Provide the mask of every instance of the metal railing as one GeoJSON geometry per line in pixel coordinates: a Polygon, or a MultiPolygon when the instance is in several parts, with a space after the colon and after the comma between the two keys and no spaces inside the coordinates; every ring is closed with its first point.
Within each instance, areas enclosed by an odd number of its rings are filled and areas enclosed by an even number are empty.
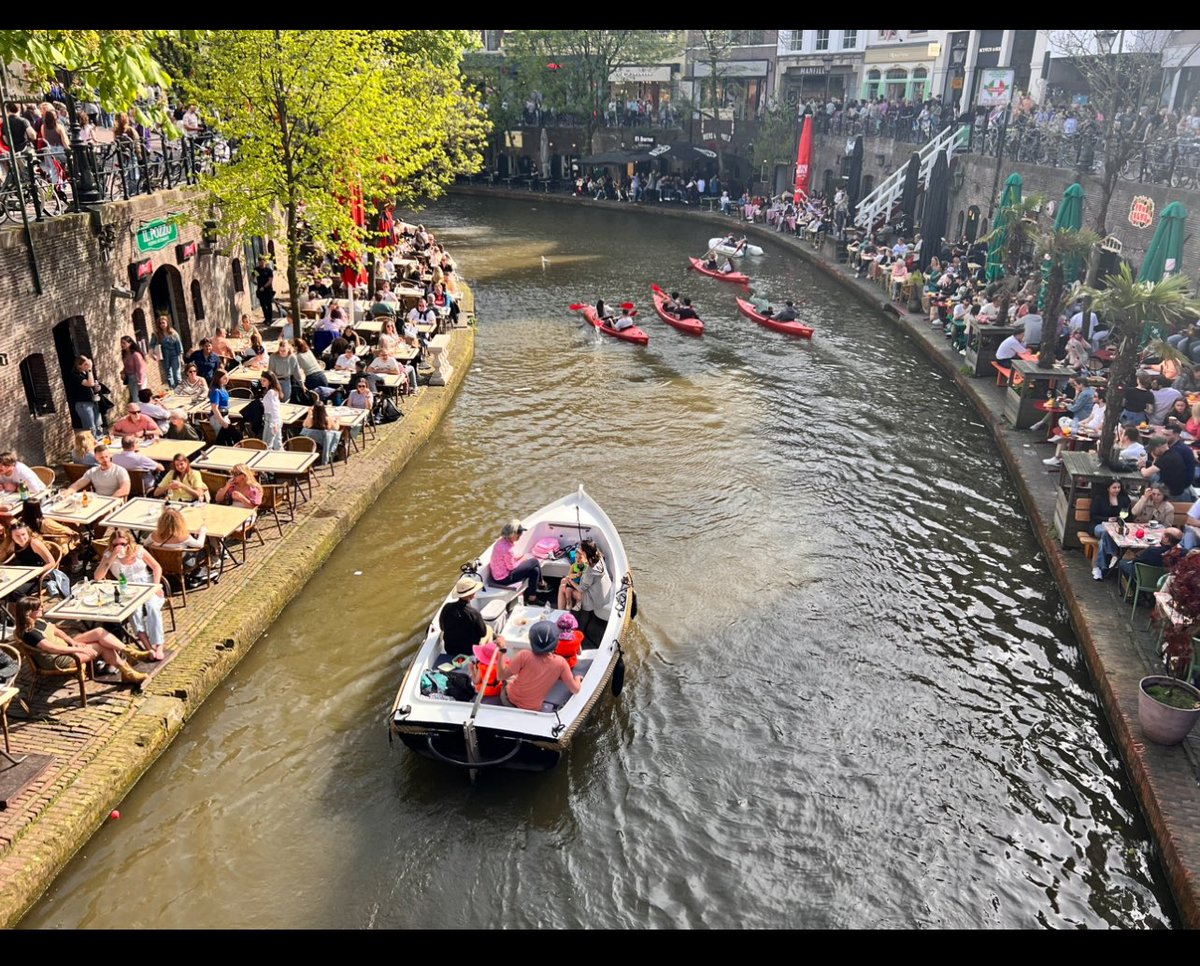
{"type": "Polygon", "coordinates": [[[150,139],[122,140],[106,144],[82,144],[78,158],[70,147],[31,150],[0,155],[0,223],[22,221],[22,200],[29,220],[42,221],[55,216],[166,189],[198,184],[201,175],[212,171],[216,165],[232,161],[234,153],[227,142],[215,135],[171,141],[157,134],[150,139]]]}

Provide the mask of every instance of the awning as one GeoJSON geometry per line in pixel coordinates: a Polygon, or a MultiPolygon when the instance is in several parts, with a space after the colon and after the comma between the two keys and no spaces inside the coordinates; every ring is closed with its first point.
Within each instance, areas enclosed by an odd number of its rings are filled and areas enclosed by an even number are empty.
{"type": "MultiPolygon", "coordinates": [[[[768,73],[769,62],[765,60],[723,60],[719,62],[719,76],[723,78],[734,77],[765,77],[768,73]]],[[[712,72],[712,64],[705,62],[699,61],[694,63],[692,77],[699,78],[711,76],[712,72]]]]}
{"type": "Polygon", "coordinates": [[[671,160],[690,161],[713,161],[717,159],[717,153],[707,148],[698,146],[685,142],[681,143],[658,145],[650,149],[649,154],[654,158],[671,160]]]}
{"type": "Polygon", "coordinates": [[[581,158],[579,163],[597,165],[635,163],[653,160],[653,155],[647,150],[628,151],[628,150],[615,149],[606,152],[581,158]]]}
{"type": "Polygon", "coordinates": [[[653,65],[649,66],[635,65],[627,65],[615,68],[610,74],[609,79],[610,83],[636,83],[669,82],[671,78],[671,65],[653,65]]]}

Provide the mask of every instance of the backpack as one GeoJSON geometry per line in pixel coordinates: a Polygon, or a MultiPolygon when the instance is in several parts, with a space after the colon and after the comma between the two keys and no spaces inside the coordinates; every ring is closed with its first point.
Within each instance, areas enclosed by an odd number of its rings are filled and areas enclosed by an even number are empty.
{"type": "Polygon", "coordinates": [[[445,693],[453,699],[461,701],[473,701],[477,695],[469,673],[461,670],[455,670],[446,674],[446,680],[445,693]]]}
{"type": "Polygon", "coordinates": [[[402,418],[403,413],[396,405],[391,398],[385,397],[380,397],[375,406],[374,419],[377,424],[386,424],[394,422],[402,418]]]}

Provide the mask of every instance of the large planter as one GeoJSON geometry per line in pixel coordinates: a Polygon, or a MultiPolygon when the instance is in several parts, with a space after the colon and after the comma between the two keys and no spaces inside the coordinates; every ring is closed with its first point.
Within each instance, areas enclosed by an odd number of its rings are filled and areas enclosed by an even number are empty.
{"type": "Polygon", "coordinates": [[[1138,704],[1139,716],[1144,736],[1150,741],[1165,745],[1173,745],[1182,742],[1200,717],[1200,708],[1189,710],[1172,707],[1162,703],[1149,695],[1146,688],[1157,685],[1167,685],[1190,694],[1200,705],[1200,690],[1185,681],[1165,675],[1151,675],[1142,679],[1139,684],[1138,704]]]}

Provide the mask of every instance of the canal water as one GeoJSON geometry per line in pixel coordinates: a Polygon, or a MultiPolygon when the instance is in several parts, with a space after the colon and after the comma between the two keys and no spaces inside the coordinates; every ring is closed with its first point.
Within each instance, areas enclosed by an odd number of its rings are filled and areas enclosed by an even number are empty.
{"type": "Polygon", "coordinates": [[[734,313],[735,288],[681,271],[713,229],[621,211],[553,206],[529,200],[458,198],[422,215],[466,265],[481,315],[474,366],[443,426],[212,698],[25,920],[24,926],[112,927],[1159,927],[1177,924],[1169,893],[1053,583],[991,439],[967,404],[895,328],[772,243],[748,268],[773,298],[797,297],[818,335],[809,343],[764,330],[734,313]],[[640,591],[641,617],[628,639],[625,693],[600,704],[566,761],[550,774],[488,773],[480,782],[387,743],[386,710],[433,611],[464,563],[497,535],[500,524],[559,497],[582,481],[621,530],[640,591]],[[568,304],[635,299],[652,339],[645,350],[609,339],[580,324],[568,304]],[[709,328],[699,340],[653,319],[650,283],[689,293],[709,328]]]}

